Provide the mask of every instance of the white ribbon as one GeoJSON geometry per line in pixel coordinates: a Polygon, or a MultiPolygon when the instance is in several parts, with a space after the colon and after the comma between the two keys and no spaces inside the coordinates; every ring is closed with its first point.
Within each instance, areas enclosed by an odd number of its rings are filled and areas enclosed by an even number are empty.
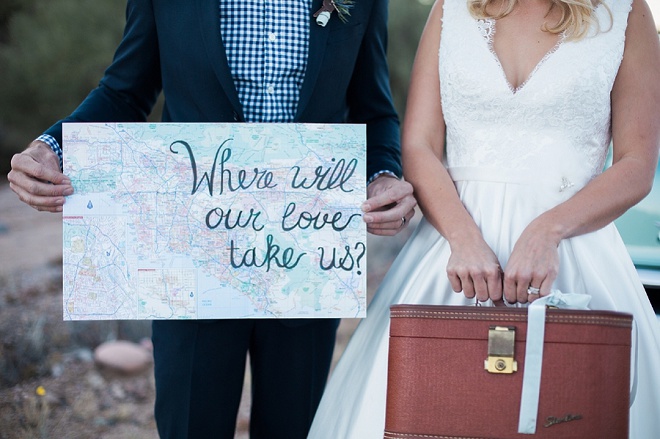
{"type": "Polygon", "coordinates": [[[530,304],[528,308],[528,315],[526,348],[519,420],[518,432],[524,434],[534,434],[536,430],[538,411],[543,354],[546,306],[570,309],[588,309],[587,305],[591,299],[590,295],[581,294],[563,293],[557,290],[552,290],[550,295],[539,298],[530,304]]]}

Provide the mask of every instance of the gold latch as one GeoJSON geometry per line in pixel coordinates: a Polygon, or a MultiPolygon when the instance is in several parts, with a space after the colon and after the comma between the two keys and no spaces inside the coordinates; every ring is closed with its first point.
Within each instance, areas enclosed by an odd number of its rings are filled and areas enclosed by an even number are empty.
{"type": "Polygon", "coordinates": [[[515,327],[491,326],[489,330],[488,345],[488,357],[485,361],[484,367],[489,373],[510,374],[517,371],[517,363],[514,359],[515,333],[515,327]]]}

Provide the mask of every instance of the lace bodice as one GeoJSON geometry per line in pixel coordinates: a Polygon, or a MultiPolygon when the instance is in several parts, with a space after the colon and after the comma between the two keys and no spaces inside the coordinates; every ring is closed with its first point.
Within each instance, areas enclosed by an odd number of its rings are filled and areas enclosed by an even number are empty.
{"type": "Polygon", "coordinates": [[[560,39],[556,47],[543,58],[526,81],[515,91],[509,84],[492,46],[495,23],[491,20],[476,20],[469,13],[465,0],[444,0],[443,26],[439,57],[442,105],[447,128],[447,164],[449,169],[474,167],[486,170],[504,180],[517,176],[546,181],[560,188],[573,187],[579,189],[602,170],[611,138],[610,125],[610,94],[623,54],[627,17],[631,7],[631,0],[605,0],[613,18],[602,4],[596,11],[600,26],[600,33],[593,28],[587,37],[578,41],[560,39]]]}

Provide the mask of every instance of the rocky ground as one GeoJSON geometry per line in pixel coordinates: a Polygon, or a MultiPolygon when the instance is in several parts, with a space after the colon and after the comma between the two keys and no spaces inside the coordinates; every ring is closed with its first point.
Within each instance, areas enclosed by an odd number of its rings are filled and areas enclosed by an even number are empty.
{"type": "MultiPolygon", "coordinates": [[[[150,333],[149,322],[62,322],[61,258],[62,254],[61,216],[38,212],[22,204],[6,184],[0,184],[0,439],[56,438],[79,439],[148,439],[157,438],[152,412],[154,397],[154,387],[151,364],[137,373],[120,373],[99,365],[94,359],[94,350],[101,344],[110,340],[126,340],[147,346],[150,333]]],[[[369,238],[369,290],[372,294],[408,234],[394,238],[369,238]]],[[[249,385],[246,384],[235,438],[246,438],[249,419],[249,385]]],[[[335,361],[340,355],[359,320],[347,319],[342,322],[338,334],[335,361]]]]}

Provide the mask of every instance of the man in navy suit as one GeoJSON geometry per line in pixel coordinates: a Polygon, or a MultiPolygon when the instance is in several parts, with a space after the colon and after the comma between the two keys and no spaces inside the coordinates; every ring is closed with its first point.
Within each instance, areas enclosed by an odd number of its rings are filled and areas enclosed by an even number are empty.
{"type": "MultiPolygon", "coordinates": [[[[367,200],[362,207],[369,232],[391,236],[401,230],[414,213],[415,202],[410,185],[401,180],[398,119],[392,104],[386,58],[387,22],[387,0],[324,1],[320,0],[281,1],[277,0],[128,0],[125,34],[100,84],[69,117],[55,124],[21,153],[14,156],[8,179],[21,200],[41,211],[61,212],[65,196],[74,192],[69,179],[61,173],[61,122],[145,122],[160,92],[164,92],[163,122],[246,122],[363,123],[367,125],[367,200]],[[314,16],[322,7],[332,14],[326,25],[318,24],[314,16]]],[[[251,438],[305,438],[328,376],[338,319],[238,320],[153,321],[153,333],[156,387],[155,413],[159,434],[164,438],[233,438],[248,351],[252,376],[251,438]]]]}

